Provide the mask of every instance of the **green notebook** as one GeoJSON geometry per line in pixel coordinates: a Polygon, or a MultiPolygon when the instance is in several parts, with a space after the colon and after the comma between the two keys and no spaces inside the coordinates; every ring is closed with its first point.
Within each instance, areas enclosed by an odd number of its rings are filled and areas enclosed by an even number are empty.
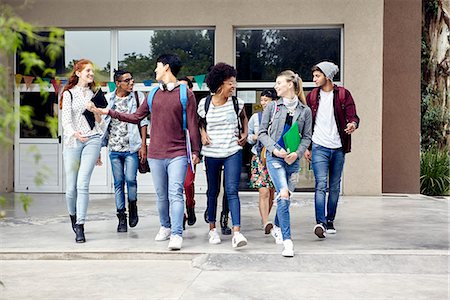
{"type": "Polygon", "coordinates": [[[292,125],[290,129],[283,135],[283,140],[285,144],[286,150],[289,153],[295,152],[298,148],[301,140],[299,132],[298,125],[297,121],[292,124],[292,125]]]}

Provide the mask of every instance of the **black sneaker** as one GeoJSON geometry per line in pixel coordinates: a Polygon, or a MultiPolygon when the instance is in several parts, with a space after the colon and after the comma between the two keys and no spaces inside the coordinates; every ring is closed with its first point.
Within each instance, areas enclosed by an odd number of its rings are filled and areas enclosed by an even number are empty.
{"type": "Polygon", "coordinates": [[[314,234],[321,239],[327,238],[326,237],[326,230],[324,226],[322,225],[324,224],[317,224],[314,228],[314,234]]]}
{"type": "Polygon", "coordinates": [[[191,207],[187,208],[187,224],[190,226],[194,225],[196,222],[196,217],[194,207],[191,207]]]}
{"type": "Polygon", "coordinates": [[[206,209],[204,213],[204,219],[207,224],[209,224],[208,217],[208,209],[206,209]]]}
{"type": "Polygon", "coordinates": [[[329,234],[336,234],[336,230],[334,226],[333,221],[327,221],[327,227],[326,232],[329,234]]]}
{"type": "Polygon", "coordinates": [[[231,228],[228,227],[228,213],[225,214],[223,211],[221,214],[220,223],[221,227],[221,231],[223,235],[231,235],[232,231],[231,228]]]}

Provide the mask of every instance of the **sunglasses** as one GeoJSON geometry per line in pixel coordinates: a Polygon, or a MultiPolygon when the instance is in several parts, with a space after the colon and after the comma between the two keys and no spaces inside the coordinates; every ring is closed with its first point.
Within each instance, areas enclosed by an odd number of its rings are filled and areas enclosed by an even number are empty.
{"type": "Polygon", "coordinates": [[[134,78],[132,77],[128,78],[125,79],[120,81],[120,82],[131,83],[129,82],[134,81],[134,78]]]}

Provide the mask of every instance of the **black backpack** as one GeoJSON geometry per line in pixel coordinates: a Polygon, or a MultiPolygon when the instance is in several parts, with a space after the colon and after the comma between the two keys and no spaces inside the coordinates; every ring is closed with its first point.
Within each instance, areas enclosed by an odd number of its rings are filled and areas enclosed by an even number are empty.
{"type": "MultiPolygon", "coordinates": [[[[205,100],[204,108],[205,112],[205,117],[203,118],[199,118],[200,126],[201,126],[206,129],[206,124],[207,124],[206,120],[206,116],[210,106],[212,100],[212,96],[210,95],[208,95],[205,100]]],[[[241,128],[241,122],[239,114],[239,105],[238,100],[236,96],[232,96],[232,99],[234,108],[237,118],[238,124],[238,128],[239,136],[240,138],[241,128]]]]}

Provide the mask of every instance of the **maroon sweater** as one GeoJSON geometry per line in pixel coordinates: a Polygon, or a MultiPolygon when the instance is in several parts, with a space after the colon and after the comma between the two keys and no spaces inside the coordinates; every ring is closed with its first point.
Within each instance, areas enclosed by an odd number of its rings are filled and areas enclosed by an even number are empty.
{"type": "MultiPolygon", "coordinates": [[[[356,112],[356,107],[353,99],[351,93],[347,90],[345,90],[345,98],[342,104],[339,99],[339,91],[338,87],[334,84],[334,113],[337,127],[340,137],[343,149],[345,153],[351,152],[351,136],[344,131],[348,123],[352,122],[356,122],[358,128],[359,126],[360,120],[356,112]]],[[[311,109],[312,113],[312,127],[314,132],[314,126],[318,108],[320,104],[320,94],[318,89],[317,92],[317,99],[311,99],[312,93],[309,93],[306,98],[307,104],[311,109]]]]}
{"type": "MultiPolygon", "coordinates": [[[[186,155],[186,142],[185,135],[182,124],[183,115],[179,89],[177,86],[172,92],[158,90],[154,96],[152,106],[150,137],[150,143],[148,147],[148,158],[161,159],[173,158],[186,155]]],[[[200,138],[198,126],[197,110],[197,106],[194,94],[189,89],[187,92],[188,98],[186,110],[187,126],[189,130],[193,154],[199,156],[200,146],[200,138]]],[[[148,100],[143,103],[134,114],[120,113],[113,110],[109,110],[109,115],[113,118],[123,121],[137,124],[150,113],[148,104],[148,100]]]]}

